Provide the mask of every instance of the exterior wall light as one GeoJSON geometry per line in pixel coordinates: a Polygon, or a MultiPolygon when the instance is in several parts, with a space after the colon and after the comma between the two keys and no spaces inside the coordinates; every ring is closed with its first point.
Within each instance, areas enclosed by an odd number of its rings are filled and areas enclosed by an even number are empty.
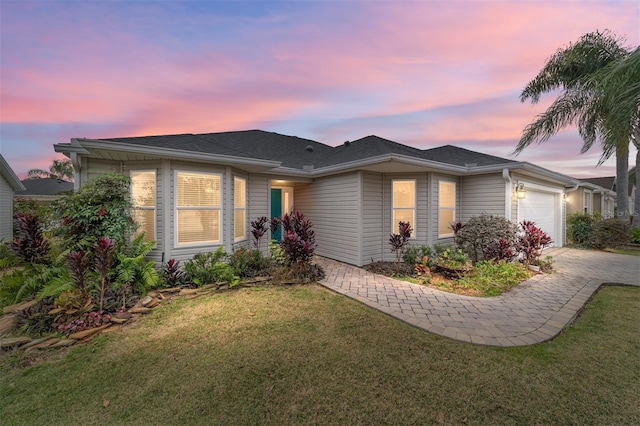
{"type": "Polygon", "coordinates": [[[524,183],[519,183],[515,185],[515,192],[518,199],[522,199],[526,198],[526,192],[524,183]]]}

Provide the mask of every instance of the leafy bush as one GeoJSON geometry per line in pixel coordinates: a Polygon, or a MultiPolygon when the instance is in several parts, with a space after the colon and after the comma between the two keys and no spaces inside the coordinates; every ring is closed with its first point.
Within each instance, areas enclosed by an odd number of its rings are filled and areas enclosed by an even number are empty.
{"type": "Polygon", "coordinates": [[[439,252],[434,260],[435,267],[445,276],[449,278],[459,278],[467,272],[472,269],[472,266],[468,255],[461,249],[452,250],[447,248],[443,251],[439,252]]]}
{"type": "Polygon", "coordinates": [[[594,228],[595,234],[595,238],[594,247],[601,249],[608,248],[615,248],[630,242],[631,238],[630,226],[627,222],[616,219],[608,219],[597,222],[594,228]]]}
{"type": "Polygon", "coordinates": [[[312,228],[312,224],[298,209],[290,214],[285,214],[280,221],[283,229],[283,237],[280,243],[285,255],[287,265],[291,266],[297,263],[310,263],[312,257],[315,250],[315,234],[312,228]]]}
{"type": "Polygon", "coordinates": [[[33,215],[19,213],[15,215],[14,224],[16,235],[12,241],[11,246],[15,253],[25,261],[32,264],[39,263],[47,263],[47,257],[49,249],[49,243],[44,237],[42,227],[38,217],[33,215]]]}
{"type": "Polygon", "coordinates": [[[518,250],[508,241],[504,238],[499,238],[499,239],[489,244],[485,249],[484,254],[484,258],[487,260],[493,260],[494,262],[498,262],[502,260],[509,262],[513,261],[518,255],[518,250]]]}
{"type": "Polygon", "coordinates": [[[239,281],[239,277],[234,274],[233,268],[229,265],[223,262],[224,259],[227,255],[221,246],[214,252],[197,253],[192,259],[185,261],[184,268],[191,281],[198,286],[215,283],[223,282],[227,282],[232,286],[236,285],[239,281]]]}
{"type": "Polygon", "coordinates": [[[271,261],[267,258],[265,258],[259,250],[249,250],[245,248],[239,248],[232,253],[229,257],[228,263],[233,268],[234,274],[242,278],[249,278],[258,276],[267,275],[270,273],[271,261]]]}
{"type": "Polygon", "coordinates": [[[423,245],[419,247],[408,245],[405,249],[402,258],[404,263],[411,265],[414,265],[419,262],[426,256],[428,257],[432,255],[432,250],[430,246],[423,245]]]}
{"type": "Polygon", "coordinates": [[[286,258],[283,250],[279,243],[275,240],[271,240],[269,243],[269,251],[271,260],[275,265],[284,266],[286,263],[286,258]]]}
{"type": "Polygon", "coordinates": [[[183,285],[187,283],[188,278],[184,271],[180,269],[180,262],[174,259],[169,259],[163,266],[160,274],[160,278],[161,286],[167,288],[178,287],[183,285]]]}
{"type": "Polygon", "coordinates": [[[534,222],[525,220],[519,224],[524,232],[524,235],[519,236],[519,249],[523,256],[523,262],[527,265],[534,265],[538,264],[538,261],[543,249],[552,243],[552,240],[546,232],[536,226],[534,222]]]}
{"type": "Polygon", "coordinates": [[[400,260],[403,256],[403,252],[409,241],[409,239],[413,230],[408,222],[404,222],[400,221],[398,226],[399,234],[390,234],[389,243],[391,246],[391,251],[395,253],[396,257],[396,262],[400,263],[400,260]]]}
{"type": "Polygon", "coordinates": [[[277,281],[286,282],[290,281],[304,283],[316,282],[324,278],[325,276],[324,270],[318,265],[310,263],[303,263],[299,262],[289,266],[279,267],[274,270],[273,276],[277,281]]]}
{"type": "Polygon", "coordinates": [[[585,213],[575,213],[568,216],[566,222],[568,240],[575,244],[582,245],[586,247],[592,247],[595,242],[595,235],[594,230],[596,222],[593,216],[585,213]]]}
{"type": "Polygon", "coordinates": [[[640,244],[640,228],[632,228],[631,231],[631,242],[633,243],[640,244]]]}
{"type": "Polygon", "coordinates": [[[114,244],[117,250],[126,245],[127,238],[135,229],[135,222],[131,216],[132,203],[130,193],[130,178],[118,173],[109,173],[91,179],[76,192],[53,202],[52,207],[53,216],[60,223],[55,232],[63,239],[68,250],[90,250],[99,238],[108,237],[114,244]]]}
{"type": "Polygon", "coordinates": [[[505,244],[514,248],[517,240],[518,229],[516,225],[504,217],[484,214],[472,218],[463,226],[461,226],[454,238],[456,245],[466,253],[474,263],[485,258],[485,249],[493,244],[502,238],[505,244]]]}
{"type": "Polygon", "coordinates": [[[16,296],[23,285],[27,274],[25,268],[17,268],[10,271],[4,272],[0,277],[0,308],[16,303],[16,296]]]}
{"type": "Polygon", "coordinates": [[[13,267],[19,264],[19,259],[16,255],[14,251],[10,249],[8,245],[0,241],[0,270],[2,270],[13,267]]]}
{"type": "Polygon", "coordinates": [[[49,315],[55,316],[54,320],[54,324],[56,328],[61,325],[66,324],[78,318],[82,315],[91,311],[95,308],[95,305],[92,298],[86,293],[84,293],[76,289],[62,292],[55,300],[55,308],[49,311],[49,315]]]}

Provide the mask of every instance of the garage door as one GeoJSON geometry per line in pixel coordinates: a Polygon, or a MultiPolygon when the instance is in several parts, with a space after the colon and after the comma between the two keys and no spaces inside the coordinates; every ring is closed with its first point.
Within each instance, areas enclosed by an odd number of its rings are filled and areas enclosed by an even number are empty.
{"type": "Polygon", "coordinates": [[[532,190],[527,190],[526,194],[526,198],[518,200],[519,204],[518,215],[518,222],[525,220],[529,220],[535,222],[537,226],[543,230],[551,237],[554,242],[551,246],[561,245],[560,239],[556,232],[558,220],[561,214],[558,210],[556,199],[556,195],[552,193],[543,192],[532,190]]]}

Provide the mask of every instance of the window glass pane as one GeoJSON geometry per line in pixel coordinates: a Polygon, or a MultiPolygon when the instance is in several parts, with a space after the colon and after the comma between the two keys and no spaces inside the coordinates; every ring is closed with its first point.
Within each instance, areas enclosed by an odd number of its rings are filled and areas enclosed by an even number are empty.
{"type": "Polygon", "coordinates": [[[393,233],[398,233],[398,226],[399,222],[409,222],[413,230],[414,226],[414,210],[406,209],[408,210],[393,210],[393,233]]]}
{"type": "Polygon", "coordinates": [[[135,232],[134,237],[137,237],[140,233],[145,232],[144,241],[146,242],[154,240],[155,236],[155,209],[134,209],[132,213],[134,219],[139,226],[135,232]]]}
{"type": "Polygon", "coordinates": [[[453,233],[452,228],[451,230],[450,225],[454,220],[454,210],[442,210],[442,208],[439,212],[438,225],[438,232],[440,236],[447,235],[452,235],[453,233]]]}
{"type": "Polygon", "coordinates": [[[246,183],[245,179],[238,178],[234,178],[234,206],[237,208],[244,208],[246,205],[246,183]]]}
{"type": "Polygon", "coordinates": [[[449,182],[442,182],[442,180],[439,184],[439,207],[441,208],[445,207],[450,208],[455,208],[455,183],[449,182]]]}
{"type": "Polygon", "coordinates": [[[220,210],[177,210],[177,244],[200,243],[220,242],[220,210]]]}
{"type": "Polygon", "coordinates": [[[220,203],[220,176],[192,173],[178,172],[176,177],[177,207],[191,207],[195,206],[204,207],[219,207],[220,203]]]}
{"type": "Polygon", "coordinates": [[[234,237],[236,240],[245,238],[245,230],[246,226],[245,219],[245,209],[236,209],[234,217],[234,237]]]}
{"type": "Polygon", "coordinates": [[[155,186],[156,182],[155,172],[151,171],[139,172],[132,171],[131,174],[132,185],[131,183],[131,192],[133,205],[136,206],[155,207],[155,196],[156,190],[155,186]]]}
{"type": "Polygon", "coordinates": [[[393,208],[415,208],[415,181],[393,181],[393,208]]]}

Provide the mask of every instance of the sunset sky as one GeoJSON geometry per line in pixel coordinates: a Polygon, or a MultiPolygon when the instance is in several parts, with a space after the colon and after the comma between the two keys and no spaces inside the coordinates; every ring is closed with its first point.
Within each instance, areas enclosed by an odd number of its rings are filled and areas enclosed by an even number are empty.
{"type": "MultiPolygon", "coordinates": [[[[640,45],[640,1],[299,1],[295,2],[143,1],[0,1],[0,151],[21,178],[29,168],[47,168],[53,158],[62,158],[53,151],[53,143],[68,142],[71,137],[97,138],[257,129],[298,136],[333,145],[373,134],[421,149],[449,144],[535,164],[576,177],[604,176],[616,173],[613,159],[597,169],[599,147],[580,156],[582,141],[575,130],[568,130],[541,145],[532,145],[516,158],[511,155],[524,127],[556,97],[547,95],[538,106],[519,102],[520,90],[536,75],[551,54],[588,32],[608,29],[625,38],[627,48],[640,45]]],[[[629,164],[636,163],[634,150],[629,164]]]]}

